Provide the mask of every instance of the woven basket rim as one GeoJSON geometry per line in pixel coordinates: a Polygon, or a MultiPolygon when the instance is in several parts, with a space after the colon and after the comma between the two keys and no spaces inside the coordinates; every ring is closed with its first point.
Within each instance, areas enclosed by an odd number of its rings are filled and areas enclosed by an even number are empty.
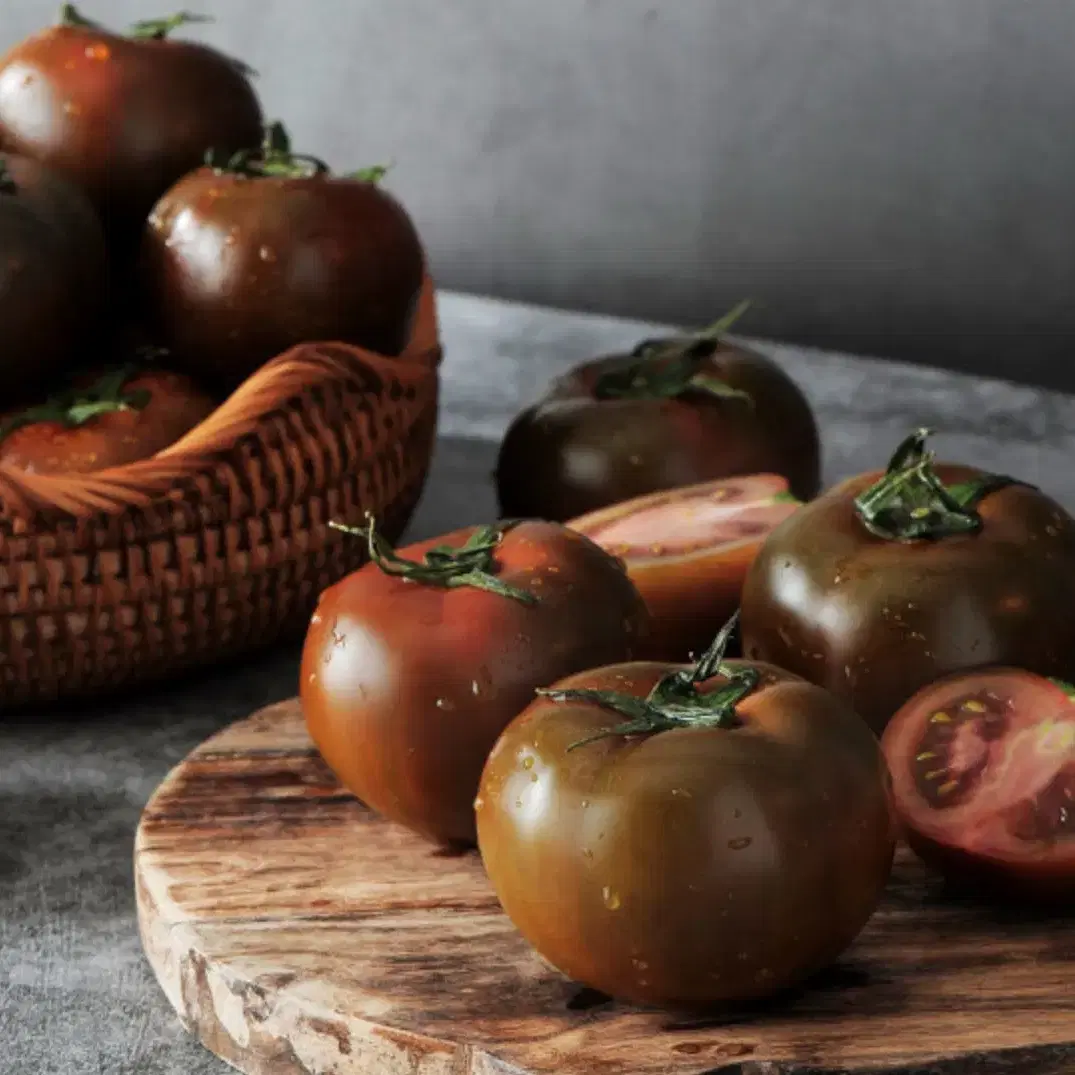
{"type": "Polygon", "coordinates": [[[209,415],[177,441],[147,459],[84,474],[34,473],[0,462],[0,518],[29,519],[41,512],[57,512],[76,517],[88,514],[115,514],[165,499],[176,482],[213,466],[217,459],[231,451],[269,415],[285,406],[299,394],[354,374],[357,368],[383,372],[418,386],[431,377],[436,378],[442,358],[434,283],[426,272],[409,344],[399,356],[390,357],[337,340],[302,342],[269,361],[246,380],[209,415]]]}

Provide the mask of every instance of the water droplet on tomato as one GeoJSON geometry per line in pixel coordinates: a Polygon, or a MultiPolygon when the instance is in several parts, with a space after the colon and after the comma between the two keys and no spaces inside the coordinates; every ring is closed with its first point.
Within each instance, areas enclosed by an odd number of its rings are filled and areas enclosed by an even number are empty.
{"type": "Polygon", "coordinates": [[[435,704],[437,708],[446,711],[450,711],[455,708],[453,703],[449,699],[441,697],[443,698],[437,698],[435,704]]]}
{"type": "Polygon", "coordinates": [[[307,678],[307,682],[311,684],[315,682],[317,678],[316,673],[310,673],[307,678]]]}
{"type": "Polygon", "coordinates": [[[81,114],[82,110],[81,106],[77,103],[72,101],[66,101],[63,105],[63,110],[66,114],[76,116],[81,114]]]}
{"type": "Polygon", "coordinates": [[[484,798],[479,796],[474,799],[473,807],[476,811],[481,810],[484,806],[484,798]]]}
{"type": "Polygon", "coordinates": [[[480,692],[480,686],[477,680],[473,680],[471,686],[471,691],[474,696],[478,696],[480,692]]]}
{"type": "Polygon", "coordinates": [[[753,840],[749,837],[738,837],[728,841],[728,847],[732,850],[744,850],[751,846],[753,840]]]}
{"type": "Polygon", "coordinates": [[[258,255],[260,260],[267,263],[274,263],[277,259],[277,255],[270,247],[263,245],[259,248],[258,255]]]}
{"type": "Polygon", "coordinates": [[[621,897],[609,886],[605,886],[602,891],[603,902],[608,909],[615,911],[621,907],[621,897]]]}
{"type": "Polygon", "coordinates": [[[103,43],[100,43],[85,47],[85,54],[87,58],[97,61],[106,61],[110,58],[111,52],[108,46],[103,43]]]}

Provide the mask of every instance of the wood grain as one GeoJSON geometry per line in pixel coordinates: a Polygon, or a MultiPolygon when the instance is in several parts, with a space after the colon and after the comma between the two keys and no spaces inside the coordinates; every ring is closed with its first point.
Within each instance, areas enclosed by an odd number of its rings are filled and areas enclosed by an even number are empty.
{"type": "Polygon", "coordinates": [[[500,911],[476,854],[449,857],[377,818],[341,789],[311,747],[295,700],[262,711],[207,741],[169,776],[146,808],[136,841],[137,900],[143,944],[161,985],[185,1025],[218,1055],[251,1075],[703,1075],[1056,1075],[1075,1071],[1075,918],[1056,919],[980,906],[948,895],[910,856],[901,854],[883,906],[842,961],[800,991],[760,1008],[724,1012],[705,1019],[626,1009],[563,979],[532,952],[500,911]]]}

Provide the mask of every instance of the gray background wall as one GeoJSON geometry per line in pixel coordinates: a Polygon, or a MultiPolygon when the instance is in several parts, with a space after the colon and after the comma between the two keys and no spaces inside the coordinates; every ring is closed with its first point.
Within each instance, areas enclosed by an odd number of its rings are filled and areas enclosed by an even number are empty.
{"type": "MultiPolygon", "coordinates": [[[[438,278],[445,286],[566,306],[692,323],[711,319],[745,294],[763,303],[743,331],[969,369],[1075,390],[1075,137],[1075,3],[1068,0],[442,0],[207,0],[193,9],[212,12],[218,22],[190,32],[243,57],[261,73],[258,83],[267,111],[287,121],[297,142],[342,168],[394,159],[391,182],[422,228],[438,278]]],[[[51,0],[2,0],[1,46],[52,20],[59,5],[51,0]]],[[[163,12],[147,0],[85,0],[85,13],[117,25],[163,12]]]]}

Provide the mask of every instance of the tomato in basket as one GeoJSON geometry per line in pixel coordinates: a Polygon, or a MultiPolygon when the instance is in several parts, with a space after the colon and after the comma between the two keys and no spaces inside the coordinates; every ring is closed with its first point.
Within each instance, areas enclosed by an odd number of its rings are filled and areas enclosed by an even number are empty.
{"type": "Polygon", "coordinates": [[[499,737],[483,771],[476,807],[479,847],[486,870],[507,915],[541,955],[568,977],[626,1002],[676,1009],[699,1009],[768,996],[798,983],[836,959],[858,935],[880,901],[893,861],[895,835],[885,763],[877,739],[848,706],[827,692],[769,664],[723,659],[730,623],[697,664],[627,663],[580,672],[545,690],[499,737]]]}
{"type": "Polygon", "coordinates": [[[171,350],[183,369],[205,381],[235,387],[268,360],[298,343],[315,341],[351,343],[387,356],[397,356],[408,343],[423,282],[424,257],[417,231],[403,207],[380,186],[383,169],[336,176],[318,159],[292,153],[284,127],[275,123],[267,129],[261,150],[220,156],[213,167],[201,168],[179,181],[154,207],[144,242],[143,284],[161,342],[171,350]]]}
{"type": "Polygon", "coordinates": [[[535,690],[580,669],[632,658],[647,626],[646,609],[620,563],[587,538],[558,524],[523,521],[468,528],[394,552],[376,533],[372,521],[366,531],[343,538],[368,541],[371,562],[323,593],[306,637],[299,687],[305,718],[315,745],[344,785],[380,814],[440,844],[470,844],[475,840],[474,797],[485,758],[500,732],[533,699],[535,690]]]}
{"type": "Polygon", "coordinates": [[[722,478],[772,472],[786,478],[794,495],[806,500],[817,492],[820,479],[820,446],[815,419],[805,396],[783,369],[770,359],[722,338],[745,306],[741,306],[697,335],[642,341],[631,353],[601,358],[581,364],[553,382],[540,400],[520,413],[511,424],[500,446],[495,479],[503,515],[530,516],[562,521],[653,492],[722,478]]]}
{"type": "Polygon", "coordinates": [[[3,360],[0,364],[0,398],[8,407],[29,397],[75,365],[99,332],[106,297],[105,278],[107,259],[103,234],[89,202],[81,192],[61,176],[34,161],[12,154],[0,154],[0,326],[3,332],[3,360]]]}
{"type": "Polygon", "coordinates": [[[114,255],[133,252],[146,218],[155,201],[182,175],[201,164],[210,148],[231,152],[258,144],[262,123],[261,108],[244,65],[205,45],[171,38],[172,31],[204,19],[186,13],[138,22],[124,34],[112,32],[82,16],[73,4],[64,4],[59,23],[19,43],[0,60],[0,145],[32,157],[67,175],[85,191],[104,220],[114,255]]]}
{"type": "Polygon", "coordinates": [[[0,464],[35,473],[89,473],[148,458],[177,441],[214,411],[218,403],[186,376],[172,372],[128,366],[100,374],[95,380],[85,380],[42,404],[0,418],[0,464]]]}

